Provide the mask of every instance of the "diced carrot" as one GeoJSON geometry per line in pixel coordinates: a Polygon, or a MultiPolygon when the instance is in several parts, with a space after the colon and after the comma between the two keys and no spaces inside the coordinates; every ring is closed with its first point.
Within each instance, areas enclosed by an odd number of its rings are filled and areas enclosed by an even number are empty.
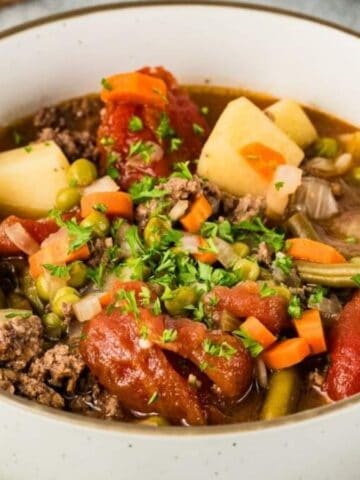
{"type": "Polygon", "coordinates": [[[288,248],[287,249],[289,255],[296,259],[319,263],[328,263],[333,264],[346,262],[345,257],[333,247],[324,243],[305,238],[292,238],[287,241],[288,248]]]}
{"type": "Polygon", "coordinates": [[[113,302],[114,298],[114,296],[113,292],[105,292],[100,296],[99,300],[102,307],[105,307],[109,305],[113,302]]]}
{"type": "Polygon", "coordinates": [[[262,354],[262,358],[267,366],[269,368],[277,370],[290,367],[303,361],[311,352],[309,345],[305,339],[297,337],[285,340],[276,344],[262,354]]]}
{"type": "Polygon", "coordinates": [[[124,217],[131,221],[133,214],[133,203],[130,195],[124,192],[97,192],[88,194],[82,197],[81,202],[81,214],[83,218],[91,214],[97,206],[103,206],[105,210],[105,214],[109,216],[115,216],[124,217]]]}
{"type": "Polygon", "coordinates": [[[312,353],[317,354],[327,351],[324,331],[319,311],[315,309],[313,309],[304,312],[301,318],[297,319],[293,321],[297,332],[299,337],[304,338],[311,347],[312,353]]]}
{"type": "Polygon", "coordinates": [[[104,83],[104,87],[101,93],[101,98],[104,102],[113,101],[126,102],[150,105],[162,108],[167,104],[167,88],[165,83],[162,79],[138,72],[131,72],[129,73],[123,73],[114,75],[107,78],[104,83]]]}
{"type": "Polygon", "coordinates": [[[261,143],[256,142],[247,145],[241,148],[240,152],[247,162],[256,172],[267,180],[270,181],[272,178],[276,169],[280,165],[287,163],[284,158],[280,153],[261,143]]]}
{"type": "Polygon", "coordinates": [[[207,241],[203,237],[199,237],[199,248],[198,252],[194,253],[193,252],[193,256],[197,261],[211,265],[217,261],[217,257],[215,253],[208,251],[203,251],[200,249],[206,249],[208,246],[207,241]]]}
{"type": "Polygon", "coordinates": [[[265,348],[267,348],[274,343],[278,339],[255,317],[250,315],[241,325],[241,330],[245,331],[246,334],[265,348]]]}
{"type": "Polygon", "coordinates": [[[77,260],[82,260],[87,259],[90,255],[90,251],[87,245],[85,245],[80,248],[70,253],[58,255],[59,251],[57,251],[51,246],[40,249],[38,252],[28,257],[30,273],[33,278],[37,278],[43,271],[43,264],[51,264],[58,265],[64,263],[68,263],[77,260]]]}
{"type": "Polygon", "coordinates": [[[212,208],[210,204],[204,195],[200,195],[194,202],[191,206],[189,212],[179,220],[186,230],[191,233],[197,233],[200,229],[203,223],[211,216],[212,212],[212,208]]]}

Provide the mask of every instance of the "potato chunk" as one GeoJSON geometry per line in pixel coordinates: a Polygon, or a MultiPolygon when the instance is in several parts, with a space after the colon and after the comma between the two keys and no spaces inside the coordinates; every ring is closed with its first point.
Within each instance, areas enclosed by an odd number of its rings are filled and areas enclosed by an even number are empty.
{"type": "Polygon", "coordinates": [[[298,166],[304,157],[303,151],[257,107],[244,96],[229,103],[223,112],[203,148],[198,165],[198,173],[211,181],[227,192],[240,196],[248,193],[256,195],[263,195],[271,180],[269,173],[269,167],[272,173],[276,170],[277,164],[286,163],[298,166]],[[250,151],[254,151],[255,155],[249,155],[250,151]],[[265,165],[268,157],[269,164],[265,165]],[[265,152],[261,159],[261,152],[265,152]]]}
{"type": "Polygon", "coordinates": [[[283,99],[268,107],[265,111],[278,127],[286,133],[300,148],[305,149],[315,141],[318,135],[314,126],[300,105],[291,99],[283,99]]]}
{"type": "Polygon", "coordinates": [[[13,214],[25,217],[34,218],[45,216],[49,210],[54,207],[57,191],[67,186],[66,172],[69,166],[67,159],[59,147],[53,142],[45,142],[32,145],[28,147],[16,149],[0,153],[0,215],[7,215],[13,214]]]}

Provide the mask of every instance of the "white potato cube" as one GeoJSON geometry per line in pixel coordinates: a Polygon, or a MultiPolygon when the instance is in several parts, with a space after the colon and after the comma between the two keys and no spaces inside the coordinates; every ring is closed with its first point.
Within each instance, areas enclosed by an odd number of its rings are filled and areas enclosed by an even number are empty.
{"type": "Polygon", "coordinates": [[[245,194],[264,195],[271,180],[268,176],[264,176],[241,152],[244,147],[254,144],[260,144],[277,154],[282,156],[284,162],[298,167],[304,156],[304,152],[255,105],[244,96],[229,103],[220,117],[202,150],[198,165],[198,173],[211,181],[227,192],[240,196],[245,194]]]}
{"type": "Polygon", "coordinates": [[[44,217],[50,209],[54,207],[57,191],[67,186],[66,172],[69,166],[67,159],[60,148],[53,142],[44,142],[0,153],[0,215],[6,215],[13,214],[31,218],[44,217]]]}

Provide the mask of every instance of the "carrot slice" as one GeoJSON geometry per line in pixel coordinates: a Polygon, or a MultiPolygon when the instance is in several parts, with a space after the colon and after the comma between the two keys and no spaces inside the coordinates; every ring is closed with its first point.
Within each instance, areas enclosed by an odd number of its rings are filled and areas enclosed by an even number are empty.
{"type": "Polygon", "coordinates": [[[121,73],[109,77],[103,82],[104,88],[101,92],[101,98],[105,103],[111,101],[117,101],[151,105],[163,108],[167,102],[167,88],[165,83],[162,79],[138,72],[131,72],[129,73],[121,73]]]}
{"type": "Polygon", "coordinates": [[[241,325],[241,330],[245,331],[246,334],[265,348],[266,348],[273,344],[277,339],[256,317],[250,315],[241,325]]]}
{"type": "Polygon", "coordinates": [[[210,204],[204,195],[200,195],[194,202],[191,206],[189,212],[179,220],[186,230],[192,233],[197,233],[200,229],[202,224],[211,216],[212,212],[212,208],[210,204]]]}
{"type": "Polygon", "coordinates": [[[333,247],[324,243],[305,238],[292,238],[287,241],[288,249],[288,254],[294,258],[299,260],[303,260],[318,263],[328,263],[333,264],[346,262],[345,257],[333,247]]]}
{"type": "Polygon", "coordinates": [[[326,351],[326,344],[324,332],[319,311],[315,309],[313,309],[304,312],[301,318],[293,321],[297,332],[300,338],[304,338],[311,347],[312,353],[316,354],[321,353],[326,351]]]}
{"type": "Polygon", "coordinates": [[[131,220],[133,215],[133,204],[130,195],[124,192],[97,192],[95,193],[91,193],[82,197],[81,202],[81,215],[83,218],[91,214],[97,206],[103,207],[105,211],[104,213],[109,216],[115,216],[124,217],[131,220]]]}
{"type": "Polygon", "coordinates": [[[255,142],[245,146],[241,148],[240,152],[250,166],[261,176],[270,181],[272,178],[276,169],[280,165],[285,164],[286,162],[283,156],[278,152],[265,145],[260,143],[255,142]]]}
{"type": "Polygon", "coordinates": [[[34,278],[37,278],[43,271],[43,264],[51,264],[58,265],[64,263],[68,263],[77,260],[82,260],[87,259],[90,255],[90,251],[87,245],[85,245],[80,248],[72,252],[65,255],[53,255],[57,252],[51,247],[42,249],[32,255],[28,257],[30,275],[34,278]]]}
{"type": "Polygon", "coordinates": [[[291,338],[278,343],[262,354],[262,358],[267,366],[268,367],[277,370],[289,367],[299,363],[307,357],[311,352],[310,347],[305,339],[301,338],[291,338]]]}
{"type": "Polygon", "coordinates": [[[193,253],[193,257],[198,261],[203,263],[210,264],[210,265],[216,262],[217,261],[217,257],[215,253],[208,251],[202,251],[201,248],[203,248],[203,249],[208,247],[207,241],[203,237],[199,237],[199,251],[195,253],[193,253]]]}

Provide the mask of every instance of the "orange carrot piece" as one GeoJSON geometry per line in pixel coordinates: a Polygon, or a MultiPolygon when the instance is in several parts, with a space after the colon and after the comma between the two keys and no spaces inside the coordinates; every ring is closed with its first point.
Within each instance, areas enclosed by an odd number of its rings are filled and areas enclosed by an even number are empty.
{"type": "Polygon", "coordinates": [[[105,292],[99,299],[100,303],[102,307],[105,307],[109,305],[113,302],[114,298],[114,296],[113,292],[105,292]]]}
{"type": "Polygon", "coordinates": [[[327,350],[325,337],[322,323],[319,311],[315,309],[313,309],[304,312],[301,318],[293,320],[295,327],[299,337],[304,338],[310,346],[312,353],[317,354],[324,352],[327,350]]]}
{"type": "Polygon", "coordinates": [[[311,352],[310,347],[305,339],[297,337],[285,340],[276,344],[262,354],[262,358],[269,369],[270,368],[276,370],[287,368],[303,361],[311,352]]]}
{"type": "Polygon", "coordinates": [[[292,238],[287,241],[288,249],[288,254],[294,258],[299,260],[303,260],[318,263],[330,264],[343,263],[347,262],[344,256],[333,247],[324,243],[305,238],[292,238]]]}
{"type": "Polygon", "coordinates": [[[210,204],[204,195],[199,195],[191,206],[189,212],[179,220],[186,230],[191,233],[197,233],[200,229],[202,224],[211,216],[212,212],[212,208],[210,204]]]}
{"type": "Polygon", "coordinates": [[[265,348],[267,348],[271,345],[277,341],[277,337],[272,334],[256,317],[250,316],[242,323],[240,328],[251,338],[257,342],[265,348]]]}
{"type": "Polygon", "coordinates": [[[101,98],[105,103],[111,101],[127,102],[150,105],[162,108],[167,104],[167,87],[165,83],[162,79],[138,72],[131,72],[129,73],[122,73],[111,76],[105,79],[103,90],[101,92],[101,98]]]}
{"type": "Polygon", "coordinates": [[[80,248],[72,252],[65,255],[59,255],[61,256],[54,255],[55,252],[53,248],[51,247],[40,249],[38,252],[28,257],[30,274],[33,278],[37,278],[43,271],[43,264],[51,264],[58,265],[64,263],[68,263],[77,260],[82,260],[87,259],[90,255],[90,251],[87,245],[85,245],[80,248]]]}
{"type": "Polygon", "coordinates": [[[102,206],[106,209],[104,213],[109,216],[115,216],[124,217],[131,221],[133,214],[133,203],[130,195],[124,192],[98,192],[94,193],[91,193],[82,197],[81,202],[81,215],[83,218],[89,215],[93,212],[97,205],[102,206]]]}
{"type": "Polygon", "coordinates": [[[194,253],[193,252],[193,256],[197,261],[211,265],[217,261],[217,257],[215,253],[201,250],[202,248],[204,249],[208,247],[207,241],[203,237],[199,237],[199,248],[198,252],[194,253]]]}
{"type": "Polygon", "coordinates": [[[287,163],[284,158],[280,153],[261,143],[256,142],[247,145],[241,148],[240,152],[250,166],[261,176],[270,181],[272,178],[276,169],[280,165],[287,163]]]}

